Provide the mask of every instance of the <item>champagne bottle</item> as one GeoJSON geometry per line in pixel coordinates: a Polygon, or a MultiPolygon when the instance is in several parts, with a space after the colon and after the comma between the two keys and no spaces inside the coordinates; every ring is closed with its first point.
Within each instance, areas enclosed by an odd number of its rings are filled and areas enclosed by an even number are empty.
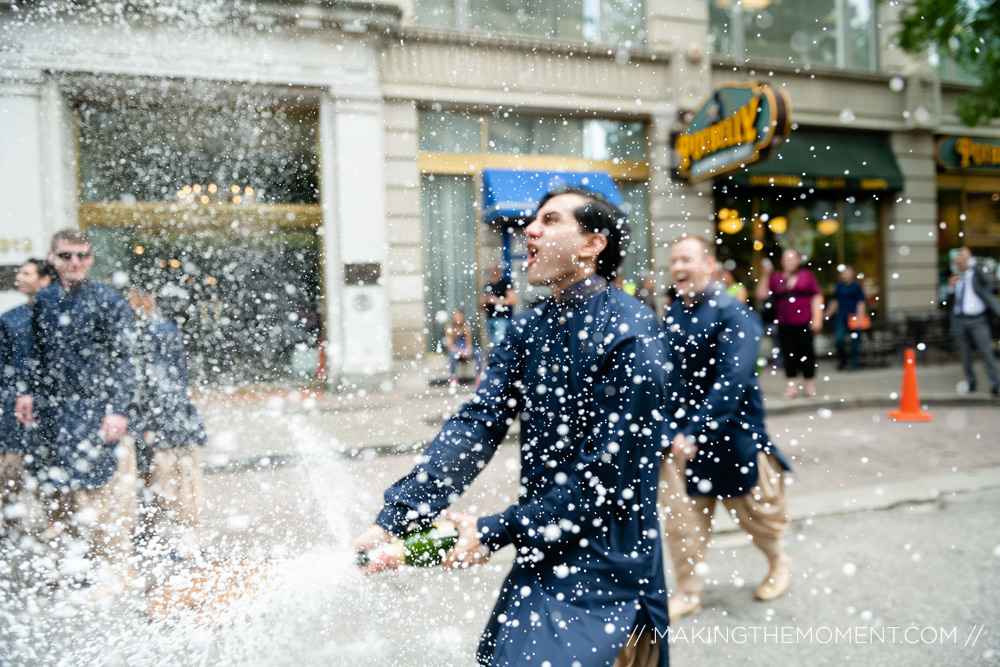
{"type": "Polygon", "coordinates": [[[444,560],[445,556],[456,544],[458,537],[458,530],[454,522],[440,518],[429,526],[406,534],[403,538],[379,547],[373,552],[357,552],[355,563],[359,567],[363,567],[371,561],[370,553],[383,550],[392,551],[400,562],[409,566],[428,567],[440,564],[444,560]]]}

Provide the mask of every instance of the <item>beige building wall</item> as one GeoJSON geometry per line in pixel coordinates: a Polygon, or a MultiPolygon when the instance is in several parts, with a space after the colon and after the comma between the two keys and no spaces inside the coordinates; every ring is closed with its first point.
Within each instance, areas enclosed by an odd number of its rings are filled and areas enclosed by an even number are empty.
{"type": "MultiPolygon", "coordinates": [[[[413,27],[403,29],[398,43],[383,51],[381,63],[387,139],[387,192],[389,223],[389,291],[394,356],[407,358],[422,354],[426,346],[420,194],[420,169],[418,163],[418,109],[440,104],[444,108],[489,111],[503,106],[524,114],[598,115],[603,117],[642,118],[650,122],[650,205],[654,237],[674,210],[669,206],[657,205],[657,201],[672,192],[669,176],[669,129],[663,129],[677,117],[672,99],[670,60],[666,54],[649,49],[625,52],[575,43],[514,37],[472,37],[413,27]]],[[[500,231],[477,223],[477,243],[480,269],[484,270],[488,260],[499,257],[500,231]]],[[[470,156],[470,168],[477,169],[474,156],[470,156]]]]}

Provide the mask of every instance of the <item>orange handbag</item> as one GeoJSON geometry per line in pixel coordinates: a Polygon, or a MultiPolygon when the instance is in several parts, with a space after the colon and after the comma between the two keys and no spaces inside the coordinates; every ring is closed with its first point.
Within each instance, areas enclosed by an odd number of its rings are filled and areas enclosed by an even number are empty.
{"type": "Polygon", "coordinates": [[[864,313],[860,318],[855,314],[852,314],[848,319],[848,328],[853,331],[868,330],[871,328],[871,319],[868,313],[864,313]]]}

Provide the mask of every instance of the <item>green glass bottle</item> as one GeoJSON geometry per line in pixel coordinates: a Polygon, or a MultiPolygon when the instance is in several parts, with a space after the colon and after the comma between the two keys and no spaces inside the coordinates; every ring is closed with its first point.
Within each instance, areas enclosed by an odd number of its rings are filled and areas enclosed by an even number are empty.
{"type": "MultiPolygon", "coordinates": [[[[428,567],[438,565],[443,561],[445,556],[456,544],[458,537],[458,528],[452,521],[440,519],[425,528],[410,532],[401,539],[379,547],[378,550],[390,550],[394,551],[399,560],[409,566],[428,567]]],[[[355,562],[358,567],[363,567],[369,563],[371,559],[368,552],[358,552],[355,562]]]]}

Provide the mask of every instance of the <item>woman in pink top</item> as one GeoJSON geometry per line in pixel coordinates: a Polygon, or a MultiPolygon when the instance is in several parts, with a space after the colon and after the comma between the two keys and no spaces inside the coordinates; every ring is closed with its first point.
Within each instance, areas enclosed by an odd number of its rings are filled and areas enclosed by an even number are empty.
{"type": "Polygon", "coordinates": [[[816,361],[814,342],[814,333],[818,333],[822,327],[823,298],[817,279],[813,273],[801,267],[801,257],[796,250],[785,250],[781,257],[781,271],[773,274],[769,263],[765,263],[763,276],[758,289],[758,297],[771,298],[775,304],[779,347],[783,355],[788,386],[782,396],[785,400],[793,398],[799,393],[799,386],[796,379],[798,372],[802,371],[804,395],[808,397],[816,397],[815,379],[816,361]]]}

